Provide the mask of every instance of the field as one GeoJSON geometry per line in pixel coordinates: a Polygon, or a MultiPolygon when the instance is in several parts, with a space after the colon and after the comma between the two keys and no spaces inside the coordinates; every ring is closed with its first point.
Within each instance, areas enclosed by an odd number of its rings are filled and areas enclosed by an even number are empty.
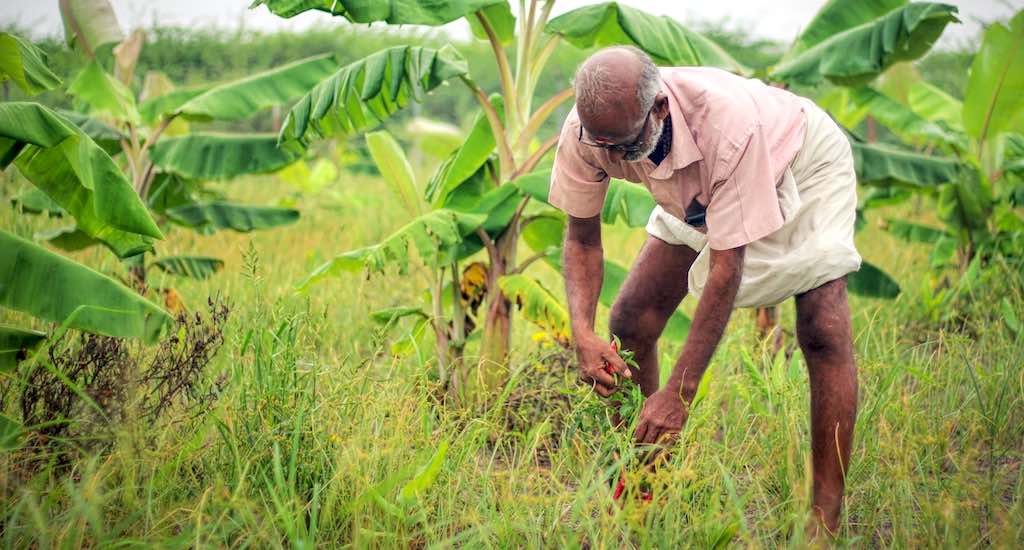
{"type": "MultiPolygon", "coordinates": [[[[206,295],[222,295],[231,309],[222,349],[208,368],[210,376],[228,378],[218,402],[197,419],[180,412],[159,423],[126,422],[107,453],[83,456],[62,472],[52,463],[35,472],[15,454],[2,455],[5,546],[129,545],[267,547],[349,542],[356,546],[653,546],[737,544],[745,546],[800,545],[809,497],[808,381],[798,352],[792,359],[773,358],[757,340],[750,313],[737,310],[711,367],[707,398],[693,411],[678,451],[652,479],[656,499],[614,506],[604,470],[615,467],[607,452],[625,445],[625,433],[586,429],[593,396],[578,388],[563,355],[530,341],[530,328],[519,330],[510,364],[511,380],[499,400],[468,410],[450,410],[434,402],[430,369],[413,358],[393,359],[367,311],[415,300],[425,282],[414,275],[382,282],[354,275],[325,283],[303,297],[291,288],[316,262],[317,251],[345,250],[379,237],[395,221],[379,179],[358,177],[330,187],[329,199],[304,200],[302,221],[291,227],[250,236],[225,233],[193,241],[185,234],[170,246],[224,255],[229,268],[208,282],[176,283],[188,306],[202,312],[206,295]],[[398,492],[443,444],[449,446],[434,483],[414,506],[400,506],[398,492]]],[[[922,253],[871,227],[857,237],[864,257],[902,267],[895,275],[908,287],[894,302],[852,299],[861,397],[847,501],[848,520],[839,542],[855,546],[1017,546],[1024,538],[1019,519],[1024,511],[1024,380],[1021,342],[986,305],[1008,295],[1019,312],[1024,305],[1019,275],[994,267],[985,284],[962,301],[971,319],[956,329],[930,328],[916,302],[913,283],[925,260],[922,253]]],[[[616,229],[607,245],[610,254],[627,263],[643,241],[643,230],[616,229]]],[[[270,199],[278,195],[272,178],[244,183],[270,199]]],[[[663,372],[678,350],[672,346],[661,349],[663,372]]],[[[102,267],[105,255],[96,251],[81,259],[102,267]]],[[[783,309],[783,326],[791,325],[791,306],[783,309]]]]}
{"type": "MultiPolygon", "coordinates": [[[[530,0],[528,20],[499,0],[423,3],[411,0],[386,30],[377,15],[337,11],[338,25],[264,34],[164,27],[124,33],[105,0],[67,0],[60,10],[78,41],[20,39],[22,29],[0,29],[0,155],[0,542],[5,548],[333,548],[428,548],[1022,547],[1024,535],[1024,103],[1015,98],[1024,87],[1024,13],[988,26],[970,45],[928,52],[946,25],[958,23],[955,5],[893,1],[851,15],[851,2],[826,2],[791,46],[762,39],[726,24],[682,25],[615,2],[552,13],[553,1],[530,0]],[[567,219],[547,199],[556,131],[572,105],[572,73],[596,45],[634,44],[661,65],[708,65],[766,80],[813,98],[847,130],[857,161],[859,199],[856,243],[867,264],[849,280],[860,403],[840,527],[834,538],[811,539],[810,407],[807,370],[795,337],[792,299],[777,308],[781,341],[765,336],[754,310],[735,310],[701,384],[680,439],[653,469],[632,444],[638,402],[620,427],[612,424],[612,405],[579,380],[560,261],[567,219]],[[439,24],[467,18],[477,39],[449,46],[439,24]],[[899,56],[862,37],[897,36],[899,56]],[[626,494],[613,497],[621,476],[626,494]]],[[[601,217],[606,273],[629,268],[646,237],[644,225],[655,202],[643,188],[617,179],[601,217]]],[[[697,303],[687,296],[658,348],[663,383],[676,359],[697,303]]],[[[284,19],[299,1],[256,1],[284,19]]],[[[603,296],[595,327],[607,336],[609,301],[603,296]]],[[[622,283],[612,276],[603,282],[609,295],[622,283]]]]}

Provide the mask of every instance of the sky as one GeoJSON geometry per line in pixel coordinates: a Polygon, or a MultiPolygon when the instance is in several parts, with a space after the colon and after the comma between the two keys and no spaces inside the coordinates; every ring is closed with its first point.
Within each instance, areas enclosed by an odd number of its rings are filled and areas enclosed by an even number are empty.
{"type": "MultiPolygon", "coordinates": [[[[299,30],[320,24],[343,24],[322,13],[308,12],[287,20],[271,15],[264,6],[249,11],[250,0],[111,0],[123,28],[130,29],[155,23],[167,25],[200,26],[234,29],[241,27],[271,31],[281,29],[299,30]]],[[[748,32],[755,37],[772,39],[786,43],[791,41],[825,0],[715,0],[711,1],[647,0],[621,0],[620,4],[633,6],[654,14],[671,16],[683,23],[706,20],[728,22],[727,26],[748,32]]],[[[939,47],[955,46],[970,41],[984,22],[1008,19],[1013,13],[1024,8],[1024,0],[944,0],[959,7],[962,25],[949,25],[939,42],[939,47]]],[[[23,29],[30,29],[34,37],[62,34],[57,0],[0,0],[0,27],[15,25],[23,29]]],[[[558,0],[554,9],[554,15],[597,1],[593,0],[558,0]]],[[[447,25],[446,30],[455,38],[469,37],[468,25],[462,20],[447,25]]]]}

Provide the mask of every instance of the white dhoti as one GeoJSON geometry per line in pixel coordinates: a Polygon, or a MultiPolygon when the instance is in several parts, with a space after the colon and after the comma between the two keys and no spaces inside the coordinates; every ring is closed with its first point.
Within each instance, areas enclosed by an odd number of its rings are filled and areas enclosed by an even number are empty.
{"type": "MultiPolygon", "coordinates": [[[[810,100],[804,100],[807,123],[803,145],[785,172],[777,189],[780,205],[785,223],[780,229],[746,246],[742,277],[734,307],[754,307],[775,305],[790,297],[807,291],[859,269],[862,260],[853,243],[857,201],[854,163],[848,139],[831,118],[810,100]]],[[[708,276],[710,260],[705,234],[657,206],[651,214],[646,229],[649,234],[671,244],[688,246],[700,252],[687,275],[689,292],[700,297],[708,276]]]]}

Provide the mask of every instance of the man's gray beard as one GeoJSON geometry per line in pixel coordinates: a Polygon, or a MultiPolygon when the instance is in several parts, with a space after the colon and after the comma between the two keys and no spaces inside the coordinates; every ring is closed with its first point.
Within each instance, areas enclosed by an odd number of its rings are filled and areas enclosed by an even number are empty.
{"type": "Polygon", "coordinates": [[[622,157],[624,161],[631,162],[639,161],[649,156],[655,149],[658,145],[664,129],[664,119],[655,122],[656,126],[654,127],[648,140],[642,141],[638,144],[641,149],[633,153],[624,153],[622,157]]]}

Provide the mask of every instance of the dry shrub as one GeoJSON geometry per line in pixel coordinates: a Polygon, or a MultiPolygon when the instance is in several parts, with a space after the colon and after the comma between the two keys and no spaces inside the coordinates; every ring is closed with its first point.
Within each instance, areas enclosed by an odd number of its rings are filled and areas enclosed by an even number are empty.
{"type": "Polygon", "coordinates": [[[227,304],[218,298],[209,298],[206,312],[178,312],[173,328],[154,350],[129,340],[96,335],[68,333],[52,342],[47,350],[48,364],[38,363],[26,374],[20,397],[22,424],[31,429],[30,444],[25,451],[56,451],[62,463],[68,463],[70,450],[97,452],[109,445],[117,429],[133,418],[152,425],[162,421],[177,422],[201,417],[213,408],[228,379],[223,374],[210,381],[206,375],[207,367],[224,342],[223,331],[230,312],[227,304]],[[69,443],[58,449],[56,443],[69,443]]]}

